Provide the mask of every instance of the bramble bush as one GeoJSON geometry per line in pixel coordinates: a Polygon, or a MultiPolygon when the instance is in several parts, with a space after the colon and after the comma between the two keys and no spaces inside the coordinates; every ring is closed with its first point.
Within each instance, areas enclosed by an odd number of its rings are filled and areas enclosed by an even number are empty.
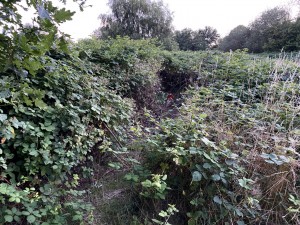
{"type": "Polygon", "coordinates": [[[89,62],[93,63],[94,67],[97,72],[98,76],[106,78],[108,80],[107,87],[115,91],[121,96],[134,99],[138,108],[146,107],[150,108],[154,106],[161,89],[160,81],[157,75],[161,67],[162,57],[159,55],[160,51],[154,40],[133,40],[126,37],[118,37],[115,39],[104,40],[90,39],[82,40],[76,45],[81,56],[89,62]],[[95,48],[90,49],[91,45],[95,48]]]}
{"type": "Polygon", "coordinates": [[[35,19],[36,26],[30,27],[23,27],[16,6],[19,1],[1,3],[3,10],[0,15],[0,24],[3,28],[1,36],[0,48],[4,51],[4,57],[0,57],[0,100],[1,104],[0,117],[0,223],[27,224],[73,224],[92,223],[93,219],[91,214],[92,206],[80,200],[83,193],[78,187],[83,178],[88,178],[92,172],[89,163],[97,155],[101,152],[109,152],[120,151],[117,143],[126,139],[126,127],[130,120],[132,104],[107,88],[100,77],[94,75],[92,68],[87,64],[72,54],[67,40],[67,36],[58,31],[57,25],[62,22],[71,18],[73,13],[65,9],[59,9],[53,6],[51,1],[46,1],[42,4],[31,1],[27,1],[28,6],[33,6],[39,14],[35,19]],[[116,136],[121,137],[116,141],[116,136]]]}
{"type": "MultiPolygon", "coordinates": [[[[159,224],[169,223],[176,224],[249,224],[265,223],[284,224],[299,224],[299,218],[298,202],[299,196],[299,143],[300,139],[299,130],[299,59],[287,60],[283,58],[273,59],[265,59],[249,55],[240,51],[225,54],[216,52],[197,53],[198,56],[207,55],[202,59],[196,56],[196,62],[191,61],[190,65],[200,63],[194,87],[187,90],[183,95],[184,103],[180,108],[180,116],[175,119],[166,119],[157,123],[152,129],[154,135],[149,136],[143,147],[144,160],[141,166],[137,166],[133,172],[127,175],[126,179],[132,181],[140,194],[143,217],[159,224]],[[164,217],[169,204],[179,211],[164,217]],[[153,215],[153,210],[160,218],[153,215]],[[163,220],[168,217],[168,221],[163,220]]],[[[185,52],[182,57],[179,52],[172,55],[177,59],[167,62],[178,65],[185,62],[189,53],[185,52]]],[[[186,68],[182,71],[195,70],[196,67],[186,68]]],[[[196,54],[192,53],[190,59],[196,54]]]]}

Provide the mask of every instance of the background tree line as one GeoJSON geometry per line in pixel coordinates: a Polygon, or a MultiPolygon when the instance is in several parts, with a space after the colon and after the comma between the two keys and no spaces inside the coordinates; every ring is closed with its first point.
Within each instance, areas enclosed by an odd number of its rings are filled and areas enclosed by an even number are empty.
{"type": "Polygon", "coordinates": [[[248,48],[250,52],[254,52],[257,53],[267,51],[296,51],[300,49],[300,18],[292,19],[290,14],[288,10],[278,7],[268,10],[264,11],[262,14],[246,27],[247,26],[240,25],[236,27],[225,37],[220,41],[219,48],[224,51],[234,50],[239,49],[248,48]]]}
{"type": "Polygon", "coordinates": [[[109,5],[111,9],[111,13],[99,15],[102,24],[94,33],[96,37],[103,39],[114,38],[118,36],[127,36],[133,39],[138,39],[157,38],[165,49],[170,50],[189,50],[193,51],[204,50],[217,47],[221,50],[225,51],[248,48],[250,52],[258,53],[265,51],[296,51],[300,49],[300,19],[291,19],[290,12],[286,9],[278,7],[265,11],[251,23],[247,26],[240,25],[235,28],[225,37],[222,40],[216,29],[206,26],[205,28],[194,31],[190,28],[174,31],[172,25],[173,17],[171,12],[162,0],[157,1],[145,0],[109,0],[109,5]]]}
{"type": "Polygon", "coordinates": [[[94,33],[95,36],[102,39],[114,38],[118,36],[127,36],[133,39],[157,38],[166,49],[171,50],[193,50],[191,51],[203,50],[215,46],[219,36],[216,29],[209,27],[195,31],[188,28],[184,29],[181,31],[174,31],[172,24],[173,18],[172,14],[166,5],[164,5],[163,1],[139,0],[110,0],[108,4],[112,12],[108,14],[101,14],[99,17],[101,21],[101,27],[97,29],[94,33]]]}

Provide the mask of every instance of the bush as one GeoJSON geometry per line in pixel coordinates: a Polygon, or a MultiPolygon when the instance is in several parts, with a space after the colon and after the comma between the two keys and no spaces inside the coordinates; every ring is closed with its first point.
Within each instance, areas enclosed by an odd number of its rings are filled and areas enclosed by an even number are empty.
{"type": "MultiPolygon", "coordinates": [[[[89,61],[93,62],[98,71],[98,77],[105,77],[108,81],[108,87],[124,97],[133,98],[136,102],[139,108],[146,106],[150,108],[157,97],[157,93],[160,92],[160,82],[157,74],[161,67],[161,58],[159,55],[159,49],[152,40],[132,40],[127,37],[122,38],[118,37],[118,38],[105,41],[102,42],[100,47],[95,49],[91,53],[87,52],[89,61]]],[[[91,41],[96,44],[97,40],[91,41]]],[[[78,46],[81,47],[82,43],[78,46]]]]}
{"type": "MultiPolygon", "coordinates": [[[[5,72],[1,73],[0,99],[1,103],[0,125],[1,129],[0,172],[0,223],[9,222],[44,224],[62,224],[72,220],[76,223],[84,220],[87,212],[91,210],[91,206],[81,202],[78,198],[83,192],[77,189],[81,179],[89,176],[91,172],[88,162],[93,160],[93,155],[97,155],[99,151],[112,151],[118,148],[111,143],[116,143],[111,132],[118,136],[125,138],[124,128],[129,122],[131,106],[113,92],[105,88],[100,78],[90,74],[90,68],[86,67],[82,61],[70,55],[62,58],[60,54],[53,52],[47,56],[36,57],[34,62],[40,67],[36,72],[25,70],[26,58],[5,72]]],[[[86,218],[88,222],[93,218],[86,218]]]]}
{"type": "Polygon", "coordinates": [[[299,92],[298,88],[300,70],[296,62],[282,59],[266,59],[249,56],[239,51],[233,53],[223,54],[215,53],[211,54],[203,60],[197,81],[203,87],[190,88],[184,94],[185,103],[180,109],[180,117],[173,120],[168,119],[156,124],[153,135],[148,138],[144,145],[145,158],[142,166],[137,166],[134,172],[125,177],[136,184],[136,189],[140,194],[144,208],[144,214],[150,220],[154,215],[150,213],[152,209],[161,217],[153,220],[160,224],[166,222],[165,217],[172,224],[255,224],[259,223],[290,224],[299,224],[299,213],[297,200],[300,195],[298,186],[299,180],[299,153],[299,92]],[[165,212],[169,205],[176,207],[180,212],[166,216],[165,212]]]}

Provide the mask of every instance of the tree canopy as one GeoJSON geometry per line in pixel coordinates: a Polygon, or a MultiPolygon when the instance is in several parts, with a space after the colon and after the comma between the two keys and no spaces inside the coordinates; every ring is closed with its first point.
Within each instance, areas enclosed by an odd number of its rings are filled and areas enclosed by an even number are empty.
{"type": "Polygon", "coordinates": [[[212,47],[217,44],[216,43],[217,39],[218,41],[219,35],[216,29],[212,28],[213,27],[206,26],[204,29],[200,29],[196,31],[191,30],[193,29],[186,28],[180,31],[176,31],[174,36],[176,41],[179,45],[180,50],[189,50],[193,51],[204,50],[212,47]]]}
{"type": "Polygon", "coordinates": [[[284,8],[276,7],[265,11],[257,18],[247,27],[243,26],[239,26],[233,29],[220,43],[219,48],[224,51],[240,49],[244,48],[248,48],[252,52],[275,51],[279,51],[283,49],[287,51],[295,51],[299,50],[299,41],[300,35],[299,22],[299,18],[295,20],[291,20],[290,12],[284,8]]]}
{"type": "Polygon", "coordinates": [[[250,31],[249,28],[246,27],[242,25],[240,25],[236,27],[229,33],[229,35],[224,38],[221,42],[219,46],[220,49],[224,51],[234,50],[246,48],[246,41],[250,31]]]}
{"type": "Polygon", "coordinates": [[[109,0],[109,6],[111,9],[111,14],[101,14],[99,17],[102,23],[102,25],[99,29],[95,31],[96,36],[105,39],[109,37],[124,36],[128,36],[133,39],[150,38],[162,38],[167,37],[171,34],[172,30],[172,15],[168,8],[164,5],[162,1],[140,0],[109,0]]]}

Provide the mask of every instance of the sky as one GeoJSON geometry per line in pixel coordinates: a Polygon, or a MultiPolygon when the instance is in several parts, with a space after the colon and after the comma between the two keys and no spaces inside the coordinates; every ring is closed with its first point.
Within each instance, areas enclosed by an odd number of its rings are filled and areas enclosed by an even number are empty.
{"type": "MultiPolygon", "coordinates": [[[[295,11],[295,5],[290,4],[290,0],[163,0],[173,14],[173,25],[175,30],[180,30],[186,28],[190,28],[194,30],[201,29],[206,26],[210,26],[217,29],[218,33],[223,37],[227,35],[232,29],[239,25],[244,25],[246,26],[256,18],[264,11],[279,6],[286,6],[295,11]]],[[[100,21],[98,17],[100,14],[109,12],[109,8],[107,5],[108,0],[87,0],[87,5],[92,5],[92,7],[88,7],[82,12],[80,12],[77,5],[71,1],[68,1],[66,8],[77,12],[73,17],[72,21],[64,23],[60,28],[63,32],[70,34],[73,39],[76,40],[89,37],[92,32],[100,26],[100,21]]],[[[26,15],[24,18],[29,21],[30,15],[26,15]]]]}

